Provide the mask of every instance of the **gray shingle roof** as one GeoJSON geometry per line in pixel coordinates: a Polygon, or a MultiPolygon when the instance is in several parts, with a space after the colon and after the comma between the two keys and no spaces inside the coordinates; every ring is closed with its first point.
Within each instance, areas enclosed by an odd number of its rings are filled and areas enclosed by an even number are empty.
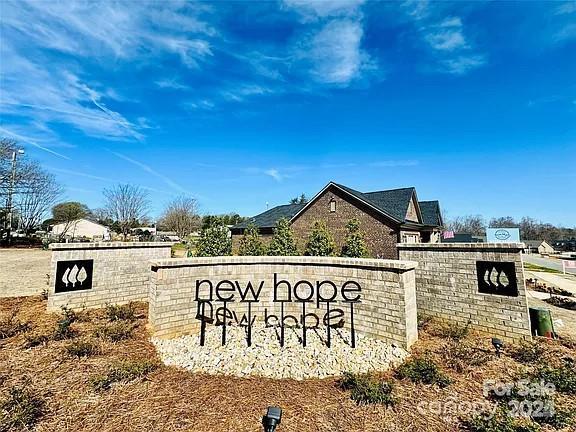
{"type": "Polygon", "coordinates": [[[442,222],[441,217],[440,206],[438,201],[419,201],[419,204],[422,216],[423,222],[426,225],[440,226],[442,222]]]}
{"type": "MultiPolygon", "coordinates": [[[[414,187],[396,189],[363,193],[340,184],[333,183],[334,185],[360,200],[372,205],[398,223],[405,223],[409,204],[415,192],[414,187]]],[[[231,229],[244,229],[251,222],[261,228],[269,228],[274,227],[277,221],[282,217],[290,219],[300,211],[306,204],[289,204],[275,207],[248,220],[236,225],[231,229]]],[[[439,206],[438,201],[426,201],[420,203],[420,207],[424,203],[425,210],[421,207],[423,221],[423,225],[428,225],[439,226],[439,206]]]]}
{"type": "Polygon", "coordinates": [[[251,218],[232,227],[234,229],[241,229],[246,228],[248,224],[252,223],[261,228],[270,228],[275,227],[277,221],[283,217],[290,219],[306,205],[304,204],[288,204],[286,205],[281,205],[268,210],[265,212],[251,218]]]}
{"type": "Polygon", "coordinates": [[[404,222],[410,201],[415,190],[413,187],[363,193],[339,184],[336,185],[345,190],[358,198],[371,204],[377,208],[400,222],[404,222]]]}

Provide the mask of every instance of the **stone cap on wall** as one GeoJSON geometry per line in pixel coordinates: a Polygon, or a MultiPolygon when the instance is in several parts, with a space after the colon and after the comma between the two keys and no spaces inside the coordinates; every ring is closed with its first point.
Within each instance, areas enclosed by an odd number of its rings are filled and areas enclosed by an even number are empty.
{"type": "Polygon", "coordinates": [[[469,250],[517,250],[524,249],[524,243],[397,243],[397,249],[417,249],[436,250],[434,249],[443,250],[450,249],[454,250],[456,249],[460,250],[464,249],[469,250]]]}
{"type": "Polygon", "coordinates": [[[154,270],[159,268],[182,267],[210,266],[215,265],[253,265],[280,264],[322,266],[365,268],[372,268],[389,270],[402,272],[414,269],[418,266],[418,262],[410,261],[355,258],[333,257],[305,256],[222,256],[218,257],[198,257],[173,259],[151,260],[151,264],[154,270]]]}
{"type": "Polygon", "coordinates": [[[49,249],[54,250],[65,250],[88,249],[111,249],[134,248],[153,248],[172,247],[176,242],[97,242],[85,243],[81,242],[79,243],[53,243],[49,245],[49,249]]]}

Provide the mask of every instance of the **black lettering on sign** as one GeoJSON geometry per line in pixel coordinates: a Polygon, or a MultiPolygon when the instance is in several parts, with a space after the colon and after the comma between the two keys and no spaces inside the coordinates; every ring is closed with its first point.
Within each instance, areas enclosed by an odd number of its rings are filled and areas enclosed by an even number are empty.
{"type": "Polygon", "coordinates": [[[73,261],[58,261],[56,266],[55,287],[55,293],[74,292],[72,291],[88,290],[92,288],[93,268],[93,260],[75,260],[73,261]]]}

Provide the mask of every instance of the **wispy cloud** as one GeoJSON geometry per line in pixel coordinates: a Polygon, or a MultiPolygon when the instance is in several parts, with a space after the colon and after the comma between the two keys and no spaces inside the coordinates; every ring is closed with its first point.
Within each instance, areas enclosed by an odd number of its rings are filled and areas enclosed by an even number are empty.
{"type": "Polygon", "coordinates": [[[464,25],[460,16],[448,16],[436,13],[435,6],[427,1],[405,1],[401,6],[406,14],[413,20],[416,29],[432,54],[437,66],[436,71],[457,75],[463,75],[486,64],[487,60],[486,55],[477,51],[473,44],[465,34],[464,25]]]}
{"type": "Polygon", "coordinates": [[[178,79],[174,78],[164,78],[159,80],[155,81],[155,84],[160,88],[165,89],[182,90],[186,90],[190,87],[186,85],[181,83],[178,79]]]}
{"type": "Polygon", "coordinates": [[[277,169],[271,168],[273,169],[268,169],[264,171],[264,175],[265,174],[271,177],[275,180],[279,182],[281,182],[283,179],[284,178],[277,169]]]}
{"type": "Polygon", "coordinates": [[[170,187],[176,191],[183,194],[190,194],[190,192],[180,185],[168,177],[158,172],[148,165],[144,163],[131,158],[123,154],[116,152],[110,152],[119,158],[124,160],[138,167],[161,180],[170,187]]]}
{"type": "Polygon", "coordinates": [[[362,48],[362,42],[364,34],[363,16],[360,8],[364,2],[360,0],[322,1],[284,0],[285,8],[297,11],[308,26],[308,30],[301,38],[294,49],[293,59],[308,68],[309,74],[314,81],[321,84],[344,87],[379,70],[377,61],[362,48]]]}
{"type": "MultiPolygon", "coordinates": [[[[101,67],[109,68],[123,62],[148,64],[160,55],[171,56],[189,68],[199,68],[201,63],[212,56],[211,39],[218,37],[217,33],[201,16],[210,13],[210,7],[201,3],[192,4],[182,1],[158,2],[143,2],[121,1],[95,5],[88,2],[7,1],[3,1],[1,27],[3,40],[0,48],[2,93],[0,107],[2,115],[20,119],[34,119],[36,124],[51,128],[56,125],[68,125],[90,136],[111,140],[142,140],[146,122],[129,120],[113,105],[121,99],[116,90],[93,79],[92,70],[101,67]],[[83,70],[83,60],[89,60],[92,68],[83,70]],[[57,64],[53,62],[55,52],[59,53],[57,64]]],[[[181,88],[177,81],[160,80],[158,86],[181,88]]]]}
{"type": "Polygon", "coordinates": [[[31,145],[37,148],[53,155],[67,160],[71,160],[71,158],[65,155],[55,151],[47,147],[40,144],[33,139],[13,132],[5,128],[0,127],[0,131],[4,134],[9,138],[12,138],[22,143],[26,143],[31,145]]]}
{"type": "Polygon", "coordinates": [[[53,172],[69,175],[76,177],[81,177],[106,182],[114,182],[114,180],[110,178],[95,175],[84,172],[66,169],[58,168],[50,166],[45,167],[53,172]]]}

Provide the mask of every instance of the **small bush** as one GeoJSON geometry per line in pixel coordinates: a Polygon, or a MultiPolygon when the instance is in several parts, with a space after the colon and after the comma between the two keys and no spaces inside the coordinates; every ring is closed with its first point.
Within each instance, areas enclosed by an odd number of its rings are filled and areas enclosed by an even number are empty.
{"type": "Polygon", "coordinates": [[[534,421],[541,424],[549,425],[555,429],[561,429],[574,424],[574,414],[569,411],[555,407],[555,410],[553,414],[549,416],[542,416],[533,418],[534,421]]]}
{"type": "Polygon", "coordinates": [[[119,341],[131,338],[135,326],[127,322],[123,321],[117,321],[107,324],[106,324],[97,328],[95,334],[98,338],[106,340],[113,342],[119,342],[119,341]]]}
{"type": "Polygon", "coordinates": [[[7,398],[0,403],[0,432],[4,432],[20,430],[30,430],[45,413],[45,401],[41,398],[34,394],[34,392],[25,385],[12,387],[8,391],[7,398]]]}
{"type": "Polygon", "coordinates": [[[8,317],[0,320],[0,339],[6,339],[27,331],[30,329],[30,325],[26,322],[22,322],[16,318],[16,312],[14,312],[8,317]]]}
{"type": "Polygon", "coordinates": [[[45,345],[49,342],[51,338],[49,335],[38,333],[34,333],[30,334],[25,335],[25,342],[24,347],[27,348],[31,348],[36,347],[41,345],[45,345]]]}
{"type": "Polygon", "coordinates": [[[510,356],[519,363],[528,364],[534,363],[540,360],[545,351],[541,344],[534,342],[523,342],[518,345],[513,347],[510,352],[510,356]]]}
{"type": "Polygon", "coordinates": [[[451,382],[449,378],[439,370],[438,366],[431,359],[425,358],[413,358],[408,360],[398,367],[396,371],[396,376],[402,379],[406,378],[416,383],[435,384],[442,388],[448,386],[451,382]]]}
{"type": "Polygon", "coordinates": [[[147,360],[136,360],[134,361],[127,361],[119,363],[111,367],[106,375],[98,376],[92,379],[91,383],[94,389],[98,391],[104,390],[108,390],[112,384],[119,382],[128,382],[146,375],[158,368],[158,364],[147,360]]]}
{"type": "Polygon", "coordinates": [[[118,305],[110,304],[106,305],[105,310],[106,316],[109,321],[119,321],[117,320],[134,321],[136,318],[136,310],[134,305],[131,301],[130,303],[123,305],[118,305]]]}
{"type": "Polygon", "coordinates": [[[77,340],[79,341],[74,341],[64,347],[66,353],[71,356],[80,358],[83,357],[87,357],[99,354],[101,353],[99,345],[95,342],[90,340],[77,340]]]}
{"type": "Polygon", "coordinates": [[[535,372],[534,377],[547,383],[553,383],[557,392],[572,394],[576,394],[576,366],[571,359],[566,359],[562,367],[557,368],[550,366],[545,366],[541,367],[535,372]]]}
{"type": "Polygon", "coordinates": [[[536,432],[540,430],[538,425],[526,419],[517,419],[508,415],[505,409],[501,408],[494,413],[484,412],[470,418],[462,422],[464,430],[472,432],[536,432]]]}
{"type": "Polygon", "coordinates": [[[486,364],[492,357],[492,353],[486,351],[480,348],[475,347],[470,343],[465,341],[449,340],[444,346],[441,354],[446,365],[452,369],[460,373],[472,368],[486,364]]]}
{"type": "Polygon", "coordinates": [[[369,404],[383,404],[387,406],[394,406],[395,400],[392,395],[393,389],[393,384],[389,381],[383,380],[379,380],[369,375],[362,375],[345,372],[342,379],[339,384],[342,389],[347,390],[351,390],[351,399],[360,405],[369,404]]]}

